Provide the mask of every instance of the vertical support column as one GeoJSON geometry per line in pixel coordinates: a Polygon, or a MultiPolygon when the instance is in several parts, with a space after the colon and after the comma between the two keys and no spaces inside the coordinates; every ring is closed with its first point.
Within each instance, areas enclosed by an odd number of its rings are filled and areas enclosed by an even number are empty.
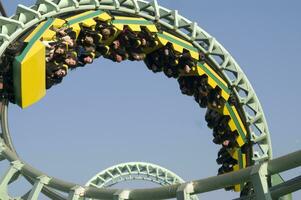
{"type": "Polygon", "coordinates": [[[114,5],[116,10],[119,10],[120,6],[120,4],[118,0],[113,0],[114,5]]]}
{"type": "Polygon", "coordinates": [[[177,190],[177,200],[190,200],[191,198],[191,194],[194,193],[194,187],[192,182],[184,184],[182,184],[177,190]]]}
{"type": "Polygon", "coordinates": [[[155,17],[156,20],[160,20],[160,10],[159,5],[157,1],[158,0],[153,0],[153,1],[149,3],[153,8],[154,9],[155,17]]]}
{"type": "Polygon", "coordinates": [[[76,186],[72,188],[70,192],[67,200],[78,200],[82,198],[85,194],[85,188],[84,188],[80,186],[76,186]]]}
{"type": "Polygon", "coordinates": [[[265,163],[258,165],[254,166],[254,167],[251,173],[251,179],[253,187],[254,187],[256,199],[265,200],[272,200],[271,195],[269,190],[268,179],[268,168],[267,170],[268,165],[266,161],[265,163]]]}
{"type": "Polygon", "coordinates": [[[14,179],[17,174],[21,170],[24,165],[24,164],[19,161],[15,161],[11,163],[11,166],[0,180],[0,197],[8,197],[8,191],[7,191],[9,183],[10,183],[12,179],[14,179]]]}
{"type": "Polygon", "coordinates": [[[38,200],[38,197],[40,193],[44,186],[48,184],[50,180],[50,178],[46,176],[42,176],[38,177],[27,199],[28,200],[38,200]]]}
{"type": "Polygon", "coordinates": [[[140,8],[138,3],[137,0],[131,0],[132,3],[134,7],[136,15],[137,14],[140,12],[140,8]]]}
{"type": "Polygon", "coordinates": [[[127,200],[129,199],[130,191],[131,190],[120,190],[116,192],[113,197],[113,200],[127,200]]]}

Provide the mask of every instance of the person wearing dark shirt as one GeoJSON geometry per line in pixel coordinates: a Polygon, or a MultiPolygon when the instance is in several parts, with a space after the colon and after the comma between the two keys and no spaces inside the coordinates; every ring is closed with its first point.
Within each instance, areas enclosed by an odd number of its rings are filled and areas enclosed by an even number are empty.
{"type": "Polygon", "coordinates": [[[48,89],[52,87],[53,85],[58,84],[62,82],[64,76],[65,77],[67,75],[68,71],[68,66],[66,65],[58,64],[54,62],[50,62],[52,63],[47,63],[46,68],[46,89],[48,89]]]}

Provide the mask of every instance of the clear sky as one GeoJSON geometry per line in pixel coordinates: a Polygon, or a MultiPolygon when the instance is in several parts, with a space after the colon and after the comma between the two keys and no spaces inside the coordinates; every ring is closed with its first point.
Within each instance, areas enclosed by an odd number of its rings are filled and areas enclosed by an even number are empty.
{"type": "MultiPolygon", "coordinates": [[[[204,110],[200,109],[191,97],[181,95],[176,81],[167,78],[162,74],[153,74],[140,62],[126,62],[118,65],[110,61],[101,58],[91,65],[71,72],[61,85],[53,87],[42,101],[30,108],[23,111],[14,105],[10,106],[10,126],[14,143],[20,156],[29,163],[50,175],[74,182],[83,184],[98,172],[108,167],[122,162],[139,161],[155,163],[171,170],[186,180],[193,180],[215,175],[218,168],[215,162],[218,147],[211,142],[212,136],[204,121],[204,110]]],[[[299,131],[301,107],[300,81],[301,29],[300,23],[301,15],[301,2],[297,0],[285,1],[276,0],[230,1],[204,0],[163,0],[159,3],[167,8],[179,10],[180,14],[197,23],[225,46],[237,60],[253,85],[265,111],[271,134],[274,158],[301,149],[301,139],[299,131]]],[[[236,197],[237,193],[220,191],[201,195],[201,199],[230,199],[236,197]]],[[[9,14],[13,14],[17,4],[32,5],[36,0],[2,0],[9,14]]],[[[285,174],[285,178],[301,175],[301,169],[299,168],[289,173],[285,174]]],[[[295,193],[295,199],[301,199],[301,191],[295,193]]]]}

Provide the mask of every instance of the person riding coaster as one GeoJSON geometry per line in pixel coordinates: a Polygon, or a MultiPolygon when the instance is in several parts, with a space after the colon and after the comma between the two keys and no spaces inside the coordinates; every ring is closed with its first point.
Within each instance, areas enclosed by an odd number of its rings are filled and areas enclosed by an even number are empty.
{"type": "Polygon", "coordinates": [[[66,45],[62,43],[54,41],[42,41],[46,48],[46,57],[45,55],[46,62],[48,62],[55,61],[60,62],[64,59],[67,49],[66,50],[66,45]]]}
{"type": "Polygon", "coordinates": [[[52,63],[47,63],[46,68],[46,89],[49,89],[54,85],[61,83],[64,77],[67,75],[68,71],[68,66],[64,64],[60,64],[55,62],[50,62],[52,63]]]}

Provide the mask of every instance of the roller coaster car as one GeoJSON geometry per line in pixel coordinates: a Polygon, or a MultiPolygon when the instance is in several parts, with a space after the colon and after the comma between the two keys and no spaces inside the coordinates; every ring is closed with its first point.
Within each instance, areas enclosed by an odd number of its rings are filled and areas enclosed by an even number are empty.
{"type": "Polygon", "coordinates": [[[38,25],[23,42],[25,43],[14,47],[8,50],[7,55],[20,54],[13,58],[13,70],[12,70],[14,98],[14,102],[22,108],[25,108],[37,102],[45,96],[46,92],[46,63],[45,58],[46,50],[44,45],[41,40],[46,41],[56,40],[57,32],[54,30],[66,26],[74,32],[76,39],[79,35],[82,27],[91,29],[92,31],[95,27],[96,23],[93,19],[94,18],[105,21],[111,18],[108,14],[100,10],[95,11],[90,11],[65,19],[58,19],[50,18],[38,25]]]}
{"type": "Polygon", "coordinates": [[[112,20],[112,24],[120,31],[122,31],[124,30],[124,26],[128,26],[130,30],[137,33],[140,32],[142,27],[145,27],[149,32],[154,33],[158,32],[156,25],[154,23],[143,18],[132,17],[116,16],[115,15],[113,22],[112,20]]]}
{"type": "MultiPolygon", "coordinates": [[[[54,19],[50,18],[45,21],[39,24],[24,41],[24,48],[19,55],[14,58],[13,65],[13,83],[14,97],[15,103],[21,107],[21,108],[25,108],[35,103],[45,96],[46,92],[45,80],[46,76],[45,69],[46,65],[45,56],[45,47],[41,40],[42,38],[46,38],[53,37],[53,33],[48,29],[53,25],[54,19]]],[[[12,54],[16,49],[20,50],[18,46],[14,49],[12,49],[12,54]]]]}
{"type": "MultiPolygon", "coordinates": [[[[143,33],[147,33],[144,35],[146,36],[150,34],[153,34],[158,32],[158,30],[155,24],[154,23],[143,18],[131,17],[117,16],[116,15],[112,21],[112,25],[117,29],[117,35],[125,31],[131,32],[134,34],[141,36],[142,36],[143,33]]],[[[152,45],[152,47],[146,48],[144,50],[145,53],[150,53],[159,48],[163,46],[152,45]]],[[[156,42],[153,44],[157,44],[156,42]]],[[[155,36],[154,39],[155,41],[155,36]]]]}
{"type": "Polygon", "coordinates": [[[227,83],[223,80],[221,76],[220,76],[206,63],[197,62],[197,66],[191,68],[191,69],[190,73],[186,74],[183,74],[182,72],[181,76],[201,76],[206,75],[208,78],[208,83],[211,87],[211,88],[215,89],[219,88],[221,97],[226,101],[229,99],[230,95],[230,91],[227,83]]]}
{"type": "Polygon", "coordinates": [[[197,60],[198,62],[199,58],[199,51],[190,43],[182,39],[171,34],[167,32],[163,31],[162,33],[157,33],[158,42],[159,41],[161,46],[164,46],[169,43],[172,44],[173,49],[178,53],[182,54],[183,53],[186,51],[188,51],[193,59],[197,60]]]}
{"type": "MultiPolygon", "coordinates": [[[[246,154],[244,154],[241,150],[241,149],[236,148],[231,151],[230,152],[230,153],[232,157],[233,158],[239,162],[233,166],[233,171],[237,171],[241,169],[246,168],[247,164],[246,166],[246,154]]],[[[244,185],[242,182],[241,184],[237,185],[234,186],[234,191],[241,191],[243,189],[244,185]]]]}
{"type": "Polygon", "coordinates": [[[101,11],[102,10],[99,10],[95,11],[90,11],[84,12],[80,14],[65,19],[66,23],[69,27],[73,29],[73,30],[76,34],[76,38],[78,37],[81,31],[82,27],[87,28],[93,30],[95,30],[95,27],[97,24],[96,20],[107,21],[111,19],[111,16],[105,12],[101,11]]]}

